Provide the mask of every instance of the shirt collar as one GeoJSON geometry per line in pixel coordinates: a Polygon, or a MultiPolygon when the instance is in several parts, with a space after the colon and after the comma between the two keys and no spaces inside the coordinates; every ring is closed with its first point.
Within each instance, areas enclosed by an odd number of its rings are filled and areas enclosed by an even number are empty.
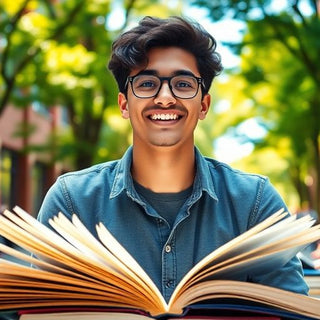
{"type": "Polygon", "coordinates": [[[133,188],[133,183],[131,174],[132,152],[132,146],[130,146],[124,154],[122,158],[118,162],[116,168],[116,172],[112,188],[110,194],[110,199],[116,197],[123,191],[127,188],[127,191],[132,192],[133,188]]]}
{"type": "MultiPolygon", "coordinates": [[[[134,191],[133,182],[131,174],[132,152],[133,147],[131,145],[123,156],[118,162],[116,169],[115,179],[114,180],[110,195],[110,199],[118,196],[122,191],[126,190],[128,194],[133,195],[134,191]]],[[[208,165],[208,162],[205,157],[202,156],[199,150],[195,146],[195,150],[196,168],[197,168],[193,191],[193,197],[200,197],[202,191],[206,191],[213,199],[218,200],[214,187],[213,180],[211,176],[211,171],[208,165]]]]}
{"type": "Polygon", "coordinates": [[[218,198],[215,191],[214,184],[214,179],[212,175],[212,170],[210,170],[208,160],[203,156],[202,155],[199,150],[195,146],[195,155],[197,172],[196,173],[194,191],[197,187],[199,191],[206,191],[214,200],[218,200],[218,198]]]}

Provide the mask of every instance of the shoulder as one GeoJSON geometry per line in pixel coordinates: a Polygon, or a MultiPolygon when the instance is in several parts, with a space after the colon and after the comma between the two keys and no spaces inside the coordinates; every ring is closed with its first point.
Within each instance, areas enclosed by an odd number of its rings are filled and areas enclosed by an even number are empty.
{"type": "Polygon", "coordinates": [[[118,161],[113,161],[104,163],[92,166],[88,168],[76,171],[69,172],[62,175],[58,177],[51,189],[64,193],[69,192],[77,192],[80,194],[86,190],[88,191],[99,186],[101,184],[108,185],[114,178],[117,165],[118,161]]]}
{"type": "Polygon", "coordinates": [[[98,164],[85,169],[66,173],[58,177],[56,183],[52,186],[51,191],[59,194],[68,202],[72,201],[73,203],[80,198],[84,200],[100,195],[105,194],[107,197],[110,192],[117,177],[121,160],[115,160],[98,164]]]}
{"type": "Polygon", "coordinates": [[[234,184],[236,183],[239,188],[243,185],[248,189],[252,184],[256,186],[261,184],[264,185],[269,182],[268,177],[260,174],[241,171],[241,170],[234,168],[227,164],[211,158],[207,157],[203,157],[204,160],[208,168],[212,178],[215,181],[223,182],[227,184],[234,184]]]}
{"type": "Polygon", "coordinates": [[[70,218],[73,213],[80,215],[82,211],[87,213],[92,210],[92,206],[98,203],[99,199],[103,199],[103,195],[107,195],[111,188],[118,162],[118,160],[116,160],[92,166],[85,169],[66,173],[58,177],[55,183],[51,186],[46,195],[38,214],[38,219],[43,222],[47,222],[53,216],[60,212],[62,212],[70,218]]]}
{"type": "Polygon", "coordinates": [[[74,181],[78,183],[81,183],[90,181],[98,179],[105,179],[105,177],[109,177],[109,176],[114,174],[115,171],[120,160],[115,160],[111,161],[97,164],[82,170],[68,172],[58,177],[57,182],[61,183],[66,181],[70,182],[74,181]]]}
{"type": "Polygon", "coordinates": [[[75,188],[79,188],[79,186],[83,186],[87,187],[101,184],[106,185],[112,185],[115,180],[123,179],[127,175],[130,168],[132,157],[132,148],[128,148],[128,149],[125,153],[121,159],[113,160],[106,162],[97,164],[92,166],[88,168],[77,171],[69,172],[60,176],[57,180],[57,184],[65,185],[66,184],[70,186],[74,185],[75,188]]]}
{"type": "Polygon", "coordinates": [[[245,172],[234,168],[225,163],[214,160],[216,159],[205,158],[205,160],[208,165],[210,173],[210,176],[213,181],[215,189],[227,189],[229,194],[245,199],[251,198],[249,196],[254,196],[257,201],[259,201],[264,198],[274,199],[274,197],[281,198],[273,185],[268,177],[264,175],[256,173],[245,172]]]}
{"type": "Polygon", "coordinates": [[[203,157],[202,172],[202,178],[205,184],[214,190],[217,199],[222,207],[227,208],[231,205],[234,210],[242,217],[246,214],[248,215],[248,226],[250,227],[263,220],[281,208],[287,209],[285,204],[282,198],[278,192],[274,187],[267,176],[255,173],[246,172],[233,168],[227,164],[208,157],[203,157]]]}

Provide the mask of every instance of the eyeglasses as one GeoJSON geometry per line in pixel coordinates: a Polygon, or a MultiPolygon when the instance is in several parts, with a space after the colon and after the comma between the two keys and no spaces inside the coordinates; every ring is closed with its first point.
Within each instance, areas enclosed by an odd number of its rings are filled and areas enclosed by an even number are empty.
{"type": "Polygon", "coordinates": [[[197,95],[200,85],[204,86],[202,78],[197,77],[190,75],[178,75],[171,77],[159,77],[155,75],[149,75],[139,74],[134,76],[129,76],[127,79],[127,85],[130,81],[133,93],[136,97],[141,98],[151,98],[157,96],[161,89],[163,81],[167,81],[172,94],[174,97],[184,99],[189,99],[193,98],[197,95]]]}

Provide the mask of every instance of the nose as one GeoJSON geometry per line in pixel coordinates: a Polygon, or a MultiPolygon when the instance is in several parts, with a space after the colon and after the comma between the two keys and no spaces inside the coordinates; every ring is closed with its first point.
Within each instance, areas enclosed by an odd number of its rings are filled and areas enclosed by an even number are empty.
{"type": "Polygon", "coordinates": [[[154,101],[157,105],[161,105],[163,107],[170,106],[176,103],[176,99],[172,93],[170,88],[169,85],[168,81],[164,81],[162,84],[160,89],[157,95],[155,96],[154,101]]]}

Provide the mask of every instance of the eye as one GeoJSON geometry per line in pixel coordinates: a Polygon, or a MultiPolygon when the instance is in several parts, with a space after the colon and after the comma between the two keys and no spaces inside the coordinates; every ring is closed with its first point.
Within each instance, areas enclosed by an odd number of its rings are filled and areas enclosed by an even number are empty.
{"type": "Polygon", "coordinates": [[[191,84],[188,82],[184,81],[180,81],[176,83],[175,86],[178,87],[191,87],[191,84]]]}
{"type": "Polygon", "coordinates": [[[148,76],[140,76],[135,78],[133,84],[135,89],[140,90],[149,90],[153,89],[159,85],[158,83],[159,81],[157,78],[148,76]]]}
{"type": "Polygon", "coordinates": [[[197,81],[193,77],[183,76],[180,76],[172,78],[172,86],[178,90],[188,90],[192,89],[197,88],[197,81]]]}
{"type": "Polygon", "coordinates": [[[141,82],[137,85],[140,87],[151,87],[155,86],[155,83],[153,81],[147,80],[142,82],[141,82]]]}

